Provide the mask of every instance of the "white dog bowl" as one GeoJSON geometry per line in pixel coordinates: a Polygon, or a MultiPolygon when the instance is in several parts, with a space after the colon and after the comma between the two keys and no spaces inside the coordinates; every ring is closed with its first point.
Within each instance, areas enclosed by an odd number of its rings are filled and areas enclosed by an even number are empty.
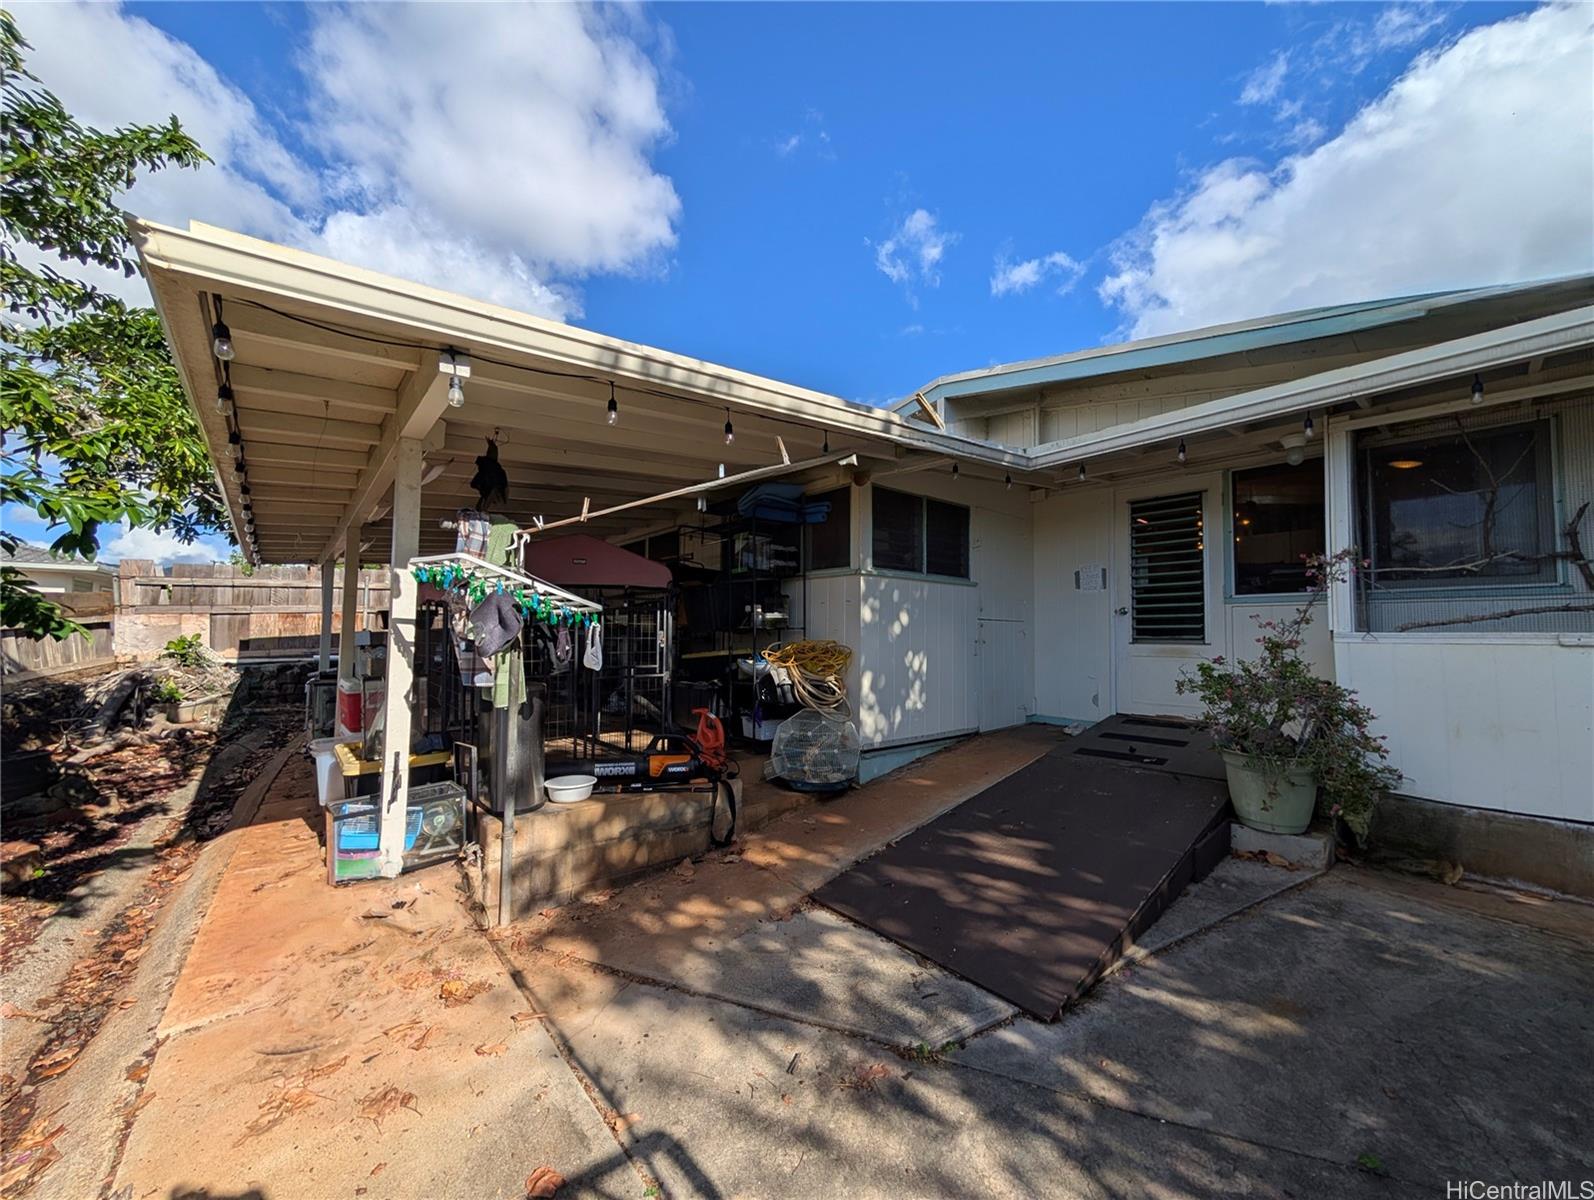
{"type": "Polygon", "coordinates": [[[597,782],[596,776],[580,774],[552,778],[545,781],[545,789],[550,800],[555,803],[574,803],[590,797],[597,782]]]}

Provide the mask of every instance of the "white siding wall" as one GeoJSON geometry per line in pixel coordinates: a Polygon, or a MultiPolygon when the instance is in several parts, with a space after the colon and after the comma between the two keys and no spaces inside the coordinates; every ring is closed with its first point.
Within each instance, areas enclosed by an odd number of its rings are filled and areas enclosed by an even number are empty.
{"type": "Polygon", "coordinates": [[[974,586],[898,576],[865,576],[861,580],[858,686],[854,696],[860,734],[866,747],[925,740],[979,728],[973,645],[979,590],[974,586]]]}
{"type": "Polygon", "coordinates": [[[1352,636],[1340,639],[1335,649],[1340,681],[1355,690],[1380,718],[1376,730],[1389,738],[1394,763],[1407,777],[1400,791],[1425,798],[1477,807],[1594,823],[1594,645],[1479,639],[1366,640],[1352,636]]]}

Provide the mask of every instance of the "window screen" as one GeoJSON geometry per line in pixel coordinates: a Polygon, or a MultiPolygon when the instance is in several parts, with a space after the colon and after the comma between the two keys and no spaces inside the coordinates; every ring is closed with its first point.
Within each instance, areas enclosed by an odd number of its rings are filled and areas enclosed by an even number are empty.
{"type": "Polygon", "coordinates": [[[807,526],[807,565],[810,571],[851,567],[851,549],[850,542],[851,522],[850,503],[852,490],[849,486],[806,497],[809,502],[824,502],[830,505],[829,517],[823,523],[807,526]]]}
{"type": "Polygon", "coordinates": [[[1304,563],[1305,557],[1326,552],[1323,462],[1310,459],[1296,466],[1283,464],[1233,472],[1231,479],[1233,526],[1233,590],[1235,595],[1279,594],[1311,590],[1304,563]]]}
{"type": "Polygon", "coordinates": [[[964,506],[927,499],[925,505],[926,537],[926,573],[965,579],[969,577],[969,510],[964,506]]]}
{"type": "Polygon", "coordinates": [[[1137,642],[1201,642],[1205,640],[1205,582],[1204,527],[1201,493],[1194,493],[1132,501],[1129,507],[1130,534],[1132,638],[1137,642]]]}
{"type": "Polygon", "coordinates": [[[1369,632],[1452,634],[1523,633],[1586,633],[1594,630],[1594,423],[1594,397],[1583,395],[1542,400],[1492,411],[1468,409],[1439,418],[1362,431],[1356,437],[1356,540],[1366,564],[1353,577],[1358,627],[1369,632]]]}
{"type": "Polygon", "coordinates": [[[875,569],[922,572],[924,556],[923,502],[921,497],[877,487],[872,488],[872,505],[873,527],[872,550],[875,569]]]}

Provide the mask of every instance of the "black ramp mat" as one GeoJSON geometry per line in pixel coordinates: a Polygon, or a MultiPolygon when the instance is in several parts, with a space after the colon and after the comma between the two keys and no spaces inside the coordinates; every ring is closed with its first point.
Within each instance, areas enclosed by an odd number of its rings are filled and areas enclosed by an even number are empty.
{"type": "Polygon", "coordinates": [[[1070,754],[1065,746],[1035,762],[832,880],[813,894],[817,901],[1048,1021],[1090,987],[1135,934],[1147,927],[1188,882],[1227,852],[1227,792],[1223,783],[1070,754]]]}
{"type": "Polygon", "coordinates": [[[1097,723],[1069,742],[1065,749],[1069,754],[1220,780],[1226,778],[1222,761],[1214,750],[1210,736],[1194,724],[1174,718],[1149,716],[1117,715],[1097,723]]]}

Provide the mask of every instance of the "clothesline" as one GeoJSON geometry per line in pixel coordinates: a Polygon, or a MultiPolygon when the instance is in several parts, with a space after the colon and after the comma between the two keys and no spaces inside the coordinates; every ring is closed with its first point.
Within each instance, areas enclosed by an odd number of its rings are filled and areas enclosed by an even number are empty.
{"type": "Polygon", "coordinates": [[[469,553],[455,552],[446,554],[414,557],[410,561],[410,568],[445,567],[452,566],[496,577],[521,588],[530,589],[544,598],[556,600],[564,607],[573,611],[601,615],[603,610],[601,605],[519,570],[496,565],[469,553]]]}

